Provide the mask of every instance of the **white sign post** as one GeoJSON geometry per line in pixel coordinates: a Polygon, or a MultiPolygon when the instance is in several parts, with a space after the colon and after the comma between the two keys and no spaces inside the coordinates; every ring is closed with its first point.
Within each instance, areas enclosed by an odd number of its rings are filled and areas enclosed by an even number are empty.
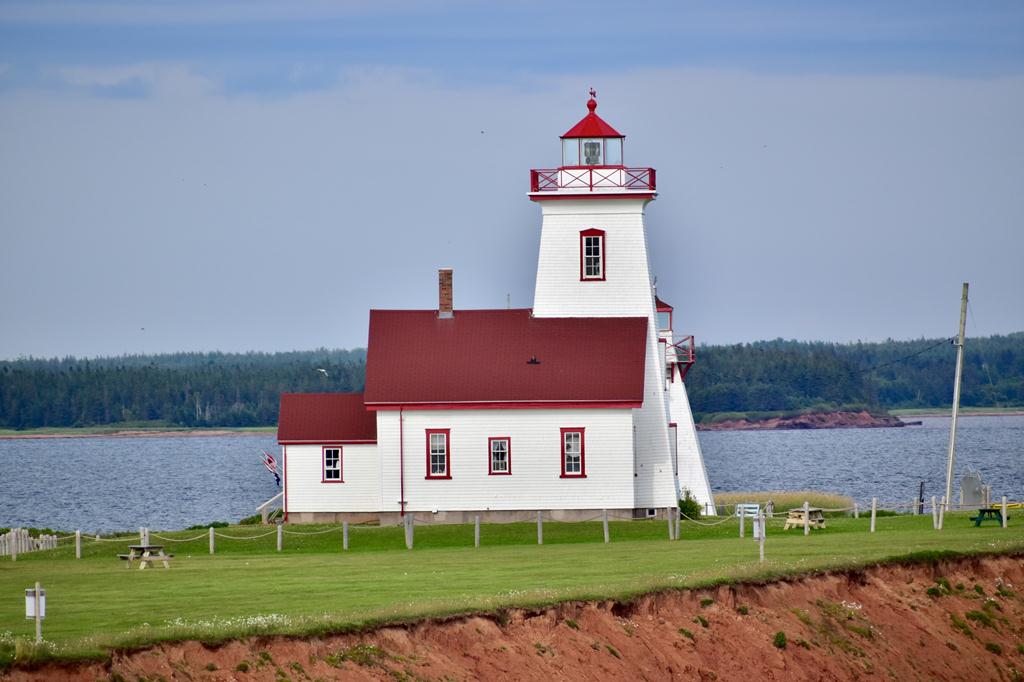
{"type": "Polygon", "coordinates": [[[36,582],[34,588],[27,588],[25,591],[25,597],[26,619],[35,619],[36,641],[37,644],[42,642],[41,622],[45,617],[46,599],[45,590],[42,590],[39,582],[36,582]]]}

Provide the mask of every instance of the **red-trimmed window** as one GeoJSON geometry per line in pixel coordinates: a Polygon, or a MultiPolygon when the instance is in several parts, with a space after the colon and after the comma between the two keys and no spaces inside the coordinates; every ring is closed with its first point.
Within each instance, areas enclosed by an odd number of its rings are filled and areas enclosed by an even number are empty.
{"type": "Polygon", "coordinates": [[[597,229],[588,229],[580,232],[580,281],[605,281],[605,231],[597,229]]]}
{"type": "Polygon", "coordinates": [[[585,450],[584,427],[567,427],[560,429],[561,435],[561,478],[569,478],[586,477],[585,470],[585,450]]]}
{"type": "Polygon", "coordinates": [[[450,464],[450,429],[426,429],[426,479],[451,479],[450,464]]]}
{"type": "Polygon", "coordinates": [[[343,482],[343,469],[342,446],[322,446],[322,483],[339,483],[343,482]]]}
{"type": "Polygon", "coordinates": [[[488,447],[489,475],[511,475],[511,459],[510,437],[490,437],[488,440],[488,447]]]}

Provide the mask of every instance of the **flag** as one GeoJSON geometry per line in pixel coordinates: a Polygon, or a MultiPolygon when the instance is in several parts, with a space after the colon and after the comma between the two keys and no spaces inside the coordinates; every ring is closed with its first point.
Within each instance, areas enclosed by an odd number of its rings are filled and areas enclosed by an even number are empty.
{"type": "Polygon", "coordinates": [[[276,483],[280,486],[280,476],[277,467],[276,459],[270,454],[263,450],[263,462],[265,467],[274,475],[276,483]]]}

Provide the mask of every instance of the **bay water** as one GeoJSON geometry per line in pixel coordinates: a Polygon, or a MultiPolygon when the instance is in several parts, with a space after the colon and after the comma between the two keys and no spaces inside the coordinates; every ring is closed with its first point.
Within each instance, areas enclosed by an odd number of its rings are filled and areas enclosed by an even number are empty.
{"type": "MultiPolygon", "coordinates": [[[[60,438],[0,440],[0,526],[47,527],[66,531],[107,532],[116,530],[175,529],[217,521],[237,522],[281,490],[261,462],[261,450],[279,453],[274,434],[195,437],[60,438]]],[[[923,418],[923,425],[898,428],[779,431],[723,431],[698,434],[713,491],[814,489],[851,495],[865,506],[873,495],[883,502],[909,504],[923,480],[926,497],[944,494],[949,418],[923,418]]],[[[966,417],[959,419],[957,461],[958,475],[969,465],[978,470],[997,496],[1024,499],[1024,416],[966,417]]]]}

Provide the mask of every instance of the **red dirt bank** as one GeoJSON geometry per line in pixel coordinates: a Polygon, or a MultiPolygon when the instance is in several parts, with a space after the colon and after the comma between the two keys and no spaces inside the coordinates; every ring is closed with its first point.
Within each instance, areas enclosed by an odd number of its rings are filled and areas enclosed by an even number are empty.
{"type": "Polygon", "coordinates": [[[3,679],[248,680],[505,680],[509,679],[564,680],[837,680],[860,679],[941,680],[1012,680],[1024,669],[1024,558],[998,557],[914,567],[889,566],[760,585],[743,585],[649,595],[628,604],[609,602],[568,603],[542,611],[512,610],[500,623],[489,617],[471,616],[381,628],[367,633],[313,639],[259,638],[213,648],[194,642],[158,646],[148,650],[115,655],[111,665],[48,666],[35,671],[10,671],[3,679]],[[788,643],[783,650],[772,644],[777,632],[784,632],[788,643]],[[949,593],[936,585],[939,577],[948,580],[949,593]],[[926,591],[934,586],[943,594],[930,597],[926,591]],[[249,665],[246,673],[235,670],[243,660],[249,665]]]}
{"type": "Polygon", "coordinates": [[[752,421],[745,419],[729,420],[708,424],[698,424],[696,429],[704,431],[731,430],[762,430],[807,429],[900,427],[908,425],[897,417],[889,415],[873,415],[866,411],[859,412],[844,412],[816,413],[787,417],[776,417],[763,420],[752,421]]]}

